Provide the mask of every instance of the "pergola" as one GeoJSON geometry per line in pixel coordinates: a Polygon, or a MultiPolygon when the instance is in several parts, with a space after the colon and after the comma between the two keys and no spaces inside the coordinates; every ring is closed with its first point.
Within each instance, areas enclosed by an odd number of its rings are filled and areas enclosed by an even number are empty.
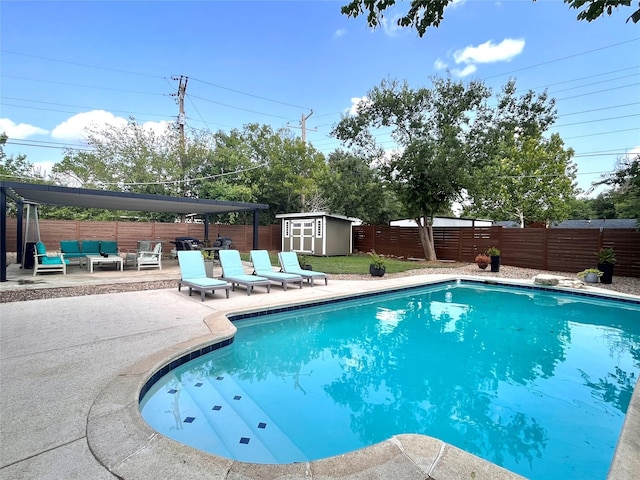
{"type": "Polygon", "coordinates": [[[270,208],[265,204],[221,201],[202,199],[145,194],[55,186],[53,185],[0,181],[0,209],[2,210],[0,230],[0,281],[5,282],[7,267],[6,255],[7,249],[7,199],[14,201],[17,206],[17,241],[16,250],[21,261],[23,237],[22,230],[24,204],[41,204],[113,210],[155,212],[181,214],[199,214],[204,216],[205,239],[208,239],[209,227],[209,216],[233,212],[253,211],[253,248],[258,249],[258,211],[270,208]]]}

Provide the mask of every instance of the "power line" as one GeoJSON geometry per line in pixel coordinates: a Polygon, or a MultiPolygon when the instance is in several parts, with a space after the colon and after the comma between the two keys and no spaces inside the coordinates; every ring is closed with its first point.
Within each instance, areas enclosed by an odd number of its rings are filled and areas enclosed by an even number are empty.
{"type": "Polygon", "coordinates": [[[582,52],[536,64],[526,67],[524,67],[507,72],[490,76],[484,77],[485,80],[502,76],[510,75],[514,73],[550,64],[555,63],[580,56],[604,50],[626,44],[638,41],[640,40],[640,38],[633,39],[617,43],[582,52]]]}
{"type": "Polygon", "coordinates": [[[640,112],[636,114],[625,115],[621,116],[604,118],[579,122],[557,125],[553,125],[548,128],[556,128],[569,126],[585,124],[606,121],[620,119],[625,118],[636,117],[640,116],[640,112]]]}
{"type": "Polygon", "coordinates": [[[137,91],[108,87],[104,87],[92,85],[78,84],[49,80],[37,79],[19,76],[10,75],[4,74],[0,74],[0,77],[10,78],[14,79],[31,81],[36,82],[59,85],[72,87],[94,89],[98,90],[111,91],[125,93],[130,93],[134,94],[158,96],[164,96],[164,93],[154,93],[146,91],[137,91]]]}
{"type": "Polygon", "coordinates": [[[197,96],[193,95],[187,95],[193,98],[196,98],[203,101],[219,105],[238,110],[256,114],[287,120],[290,120],[287,118],[279,115],[275,115],[256,111],[239,107],[237,107],[227,104],[223,103],[197,96]]]}
{"type": "Polygon", "coordinates": [[[272,99],[262,96],[245,92],[235,89],[223,86],[206,81],[197,79],[190,77],[191,81],[196,81],[204,84],[236,93],[258,99],[295,108],[306,110],[310,109],[307,107],[300,106],[281,101],[272,99]]]}
{"type": "Polygon", "coordinates": [[[119,73],[123,73],[133,75],[144,76],[154,78],[164,78],[160,76],[139,72],[136,72],[93,65],[76,62],[57,59],[50,58],[34,55],[21,53],[7,50],[3,49],[0,49],[2,53],[32,58],[48,61],[90,68],[114,72],[119,73]]]}
{"type": "MultiPolygon", "coordinates": [[[[5,99],[21,101],[25,102],[49,105],[61,106],[66,107],[70,107],[87,110],[101,110],[114,112],[118,112],[128,114],[136,114],[169,118],[173,117],[173,115],[159,114],[150,113],[146,112],[133,112],[125,110],[107,109],[99,107],[86,106],[69,104],[63,104],[59,103],[42,101],[25,99],[21,98],[2,96],[0,98],[5,99]]],[[[10,105],[18,107],[26,108],[30,108],[37,109],[36,107],[32,107],[8,104],[3,103],[5,102],[0,102],[4,105],[10,105]]]]}

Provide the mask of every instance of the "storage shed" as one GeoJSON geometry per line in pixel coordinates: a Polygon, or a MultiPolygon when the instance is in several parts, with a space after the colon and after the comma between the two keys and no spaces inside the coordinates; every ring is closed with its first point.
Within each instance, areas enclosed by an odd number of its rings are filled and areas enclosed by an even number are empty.
{"type": "Polygon", "coordinates": [[[352,253],[352,223],[355,219],[343,216],[329,214],[325,212],[307,212],[303,213],[280,214],[275,217],[282,219],[282,251],[287,252],[292,251],[315,256],[333,256],[348,255],[352,253]]]}

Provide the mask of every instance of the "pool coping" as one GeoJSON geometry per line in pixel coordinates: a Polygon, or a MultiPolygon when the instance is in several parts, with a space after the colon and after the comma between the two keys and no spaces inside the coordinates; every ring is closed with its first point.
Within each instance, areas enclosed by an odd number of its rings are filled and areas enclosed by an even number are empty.
{"type": "MultiPolygon", "coordinates": [[[[361,294],[328,294],[320,300],[267,304],[259,308],[237,308],[210,314],[203,319],[210,333],[173,346],[150,355],[120,372],[102,391],[91,406],[87,420],[87,438],[90,450],[102,465],[119,478],[162,478],[179,477],[264,479],[269,478],[359,478],[448,479],[468,478],[483,479],[518,479],[523,477],[435,438],[417,434],[398,435],[364,449],[320,460],[281,465],[264,465],[236,461],[204,452],[172,440],[153,430],[142,418],[139,408],[140,393],[150,385],[150,381],[163,367],[188,356],[194,351],[201,351],[232,342],[237,329],[228,318],[279,308],[299,308],[338,299],[344,300],[359,296],[379,295],[395,290],[447,283],[458,280],[487,284],[518,286],[526,288],[640,302],[640,296],[618,294],[592,287],[577,291],[573,288],[542,286],[520,280],[488,280],[480,277],[451,275],[444,278],[429,280],[418,278],[403,285],[376,285],[361,294]]],[[[636,384],[609,471],[607,480],[631,478],[631,473],[640,470],[640,387],[636,384]]]]}

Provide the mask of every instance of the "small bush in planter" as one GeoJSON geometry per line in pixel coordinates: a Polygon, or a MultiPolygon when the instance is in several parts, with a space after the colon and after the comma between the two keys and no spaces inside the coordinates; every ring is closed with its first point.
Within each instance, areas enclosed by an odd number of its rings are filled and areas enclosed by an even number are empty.
{"type": "Polygon", "coordinates": [[[311,264],[310,264],[307,256],[301,253],[297,253],[299,263],[302,269],[307,270],[312,270],[312,268],[311,264]]]}
{"type": "Polygon", "coordinates": [[[370,270],[370,274],[373,276],[383,276],[386,271],[386,262],[385,258],[379,255],[373,250],[369,254],[371,259],[370,270]]]}
{"type": "Polygon", "coordinates": [[[603,272],[598,269],[590,268],[591,269],[586,269],[576,274],[586,282],[591,283],[597,283],[598,279],[603,276],[603,272]]]}
{"type": "Polygon", "coordinates": [[[478,254],[475,258],[475,262],[481,270],[482,269],[486,269],[488,265],[489,265],[491,261],[490,257],[484,254],[478,254]]]}
{"type": "Polygon", "coordinates": [[[615,252],[613,248],[607,247],[599,250],[597,254],[598,258],[598,269],[603,272],[601,279],[601,283],[606,284],[611,284],[612,282],[614,266],[616,262],[615,252]]]}
{"type": "Polygon", "coordinates": [[[491,272],[499,272],[500,266],[500,254],[501,254],[500,250],[496,247],[489,247],[486,252],[486,255],[491,257],[491,272]]]}

